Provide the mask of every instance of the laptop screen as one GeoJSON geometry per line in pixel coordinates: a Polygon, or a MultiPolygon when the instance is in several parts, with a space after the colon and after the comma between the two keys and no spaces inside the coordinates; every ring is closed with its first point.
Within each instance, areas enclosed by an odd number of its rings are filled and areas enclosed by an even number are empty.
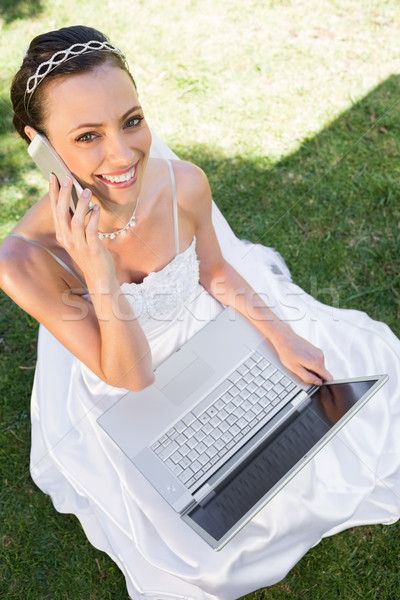
{"type": "Polygon", "coordinates": [[[224,536],[262,499],[270,493],[271,499],[274,494],[274,487],[278,492],[279,484],[294,467],[300,465],[306,454],[310,452],[369,390],[376,382],[378,378],[368,380],[326,384],[316,389],[309,401],[300,407],[269,437],[215,489],[183,517],[185,521],[192,521],[195,529],[201,529],[217,542],[224,536]]]}

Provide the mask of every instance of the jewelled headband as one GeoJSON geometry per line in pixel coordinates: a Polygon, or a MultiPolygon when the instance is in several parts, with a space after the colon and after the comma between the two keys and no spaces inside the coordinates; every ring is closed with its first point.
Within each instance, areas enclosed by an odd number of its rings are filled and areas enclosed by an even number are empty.
{"type": "Polygon", "coordinates": [[[106,41],[102,42],[93,40],[86,43],[76,43],[64,50],[58,51],[48,60],[40,64],[33,75],[28,79],[25,94],[25,105],[27,109],[26,100],[27,96],[29,96],[28,105],[33,94],[37,87],[48,74],[50,72],[61,64],[82,54],[89,52],[106,50],[118,55],[125,61],[125,56],[121,50],[110,43],[106,41]]]}

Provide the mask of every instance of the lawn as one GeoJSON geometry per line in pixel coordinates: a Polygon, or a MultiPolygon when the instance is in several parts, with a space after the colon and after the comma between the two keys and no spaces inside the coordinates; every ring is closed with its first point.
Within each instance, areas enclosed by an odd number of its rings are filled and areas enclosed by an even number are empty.
{"type": "MultiPolygon", "coordinates": [[[[400,250],[400,123],[399,119],[400,77],[400,16],[397,0],[331,0],[249,0],[244,4],[234,0],[171,0],[167,3],[157,0],[111,0],[107,2],[0,0],[0,209],[0,242],[27,209],[45,190],[45,182],[27,158],[25,145],[12,132],[8,88],[28,41],[37,33],[67,25],[81,23],[95,26],[109,35],[127,54],[150,126],[181,156],[201,166],[209,176],[214,198],[238,235],[276,248],[286,259],[295,282],[323,302],[366,311],[376,320],[383,320],[400,335],[400,250]]],[[[29,476],[29,399],[34,371],[37,325],[2,294],[0,298],[0,515],[0,597],[5,600],[127,600],[123,577],[108,557],[90,547],[74,517],[56,513],[49,499],[36,488],[29,476]]],[[[280,584],[247,596],[249,600],[303,599],[308,600],[400,599],[398,525],[355,528],[321,542],[304,557],[280,584]]]]}

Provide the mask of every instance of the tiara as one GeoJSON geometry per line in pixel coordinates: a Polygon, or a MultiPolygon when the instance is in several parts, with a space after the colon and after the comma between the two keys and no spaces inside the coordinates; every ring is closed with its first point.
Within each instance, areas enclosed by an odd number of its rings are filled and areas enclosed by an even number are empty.
{"type": "Polygon", "coordinates": [[[125,60],[125,56],[121,50],[110,43],[106,41],[102,42],[93,40],[86,43],[76,43],[64,50],[58,51],[48,60],[40,64],[35,72],[27,81],[25,96],[28,95],[32,96],[33,93],[37,87],[50,71],[51,71],[61,64],[77,56],[88,52],[106,50],[110,51],[120,56],[125,60]]]}

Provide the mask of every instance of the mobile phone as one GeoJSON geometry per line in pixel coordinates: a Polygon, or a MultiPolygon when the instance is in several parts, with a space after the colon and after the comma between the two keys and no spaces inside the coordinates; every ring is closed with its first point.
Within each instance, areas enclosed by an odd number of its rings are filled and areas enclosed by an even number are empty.
{"type": "Polygon", "coordinates": [[[71,211],[74,213],[79,198],[83,190],[81,186],[72,175],[62,160],[51,145],[49,141],[44,135],[37,133],[28,147],[28,153],[48,181],[51,173],[53,172],[61,185],[67,175],[72,178],[73,184],[70,205],[71,211]]]}

